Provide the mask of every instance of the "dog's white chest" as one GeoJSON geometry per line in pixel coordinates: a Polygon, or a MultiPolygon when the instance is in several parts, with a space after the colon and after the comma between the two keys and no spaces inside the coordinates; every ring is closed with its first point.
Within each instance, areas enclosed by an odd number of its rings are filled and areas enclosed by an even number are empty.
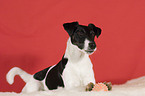
{"type": "Polygon", "coordinates": [[[80,61],[75,63],[76,62],[72,62],[68,61],[68,63],[67,63],[63,73],[62,76],[64,82],[65,88],[70,88],[80,86],[84,86],[90,82],[90,78],[93,83],[95,81],[92,75],[91,77],[92,72],[93,74],[92,69],[92,64],[88,56],[87,55],[83,57],[81,61],[80,59],[80,61]]]}

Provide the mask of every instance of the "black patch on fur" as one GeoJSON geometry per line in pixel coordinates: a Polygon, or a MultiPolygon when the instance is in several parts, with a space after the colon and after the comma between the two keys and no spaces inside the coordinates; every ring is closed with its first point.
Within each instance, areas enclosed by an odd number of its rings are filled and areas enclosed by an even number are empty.
{"type": "Polygon", "coordinates": [[[71,40],[72,44],[73,44],[77,46],[79,47],[77,48],[83,49],[84,47],[85,39],[87,39],[95,45],[95,47],[92,47],[92,49],[95,49],[96,46],[94,41],[95,36],[95,32],[90,28],[87,26],[79,25],[73,34],[72,33],[71,40]]]}
{"type": "Polygon", "coordinates": [[[97,39],[99,37],[101,33],[101,29],[100,28],[95,26],[95,25],[91,23],[87,26],[89,27],[94,31],[96,36],[97,36],[97,39]]]}
{"type": "Polygon", "coordinates": [[[47,75],[46,80],[45,82],[47,87],[48,87],[49,90],[57,89],[59,87],[64,87],[64,83],[62,77],[61,76],[65,67],[65,66],[67,63],[68,59],[66,58],[62,58],[62,60],[56,65],[51,69],[47,75]]]}
{"type": "Polygon", "coordinates": [[[87,26],[81,25],[80,26],[78,22],[73,22],[69,23],[64,23],[63,26],[64,28],[68,33],[71,38],[71,40],[72,44],[78,46],[78,48],[83,49],[84,47],[85,39],[87,39],[91,42],[89,46],[90,46],[90,49],[87,50],[90,50],[95,49],[96,47],[96,45],[94,41],[95,36],[97,36],[97,38],[99,37],[101,33],[101,29],[100,28],[95,26],[95,25],[91,23],[87,26]]]}
{"type": "Polygon", "coordinates": [[[71,36],[79,24],[77,23],[79,22],[73,22],[71,23],[64,23],[63,26],[65,30],[66,30],[70,37],[71,37],[71,36]]]}
{"type": "Polygon", "coordinates": [[[47,68],[34,74],[33,77],[37,80],[42,81],[45,77],[47,72],[51,66],[47,68]]]}

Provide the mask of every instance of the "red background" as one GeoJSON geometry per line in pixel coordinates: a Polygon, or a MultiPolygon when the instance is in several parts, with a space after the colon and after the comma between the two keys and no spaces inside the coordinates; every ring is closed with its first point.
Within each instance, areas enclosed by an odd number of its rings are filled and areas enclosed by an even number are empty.
{"type": "Polygon", "coordinates": [[[63,22],[79,21],[80,25],[81,24],[87,25],[89,23],[93,23],[99,27],[103,29],[101,36],[96,40],[98,49],[91,57],[94,66],[95,76],[97,82],[110,81],[114,84],[124,83],[128,80],[145,75],[145,0],[1,0],[0,3],[0,77],[1,75],[0,84],[0,91],[11,91],[20,92],[25,83],[17,76],[15,79],[15,83],[11,86],[7,83],[5,77],[8,70],[15,66],[17,66],[23,69],[32,74],[51,65],[58,63],[65,51],[68,34],[64,30],[62,26],[63,22]]]}

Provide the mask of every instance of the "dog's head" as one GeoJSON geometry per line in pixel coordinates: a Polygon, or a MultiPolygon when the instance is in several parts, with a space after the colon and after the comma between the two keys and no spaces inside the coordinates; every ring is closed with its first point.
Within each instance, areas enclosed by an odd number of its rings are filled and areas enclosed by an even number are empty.
{"type": "Polygon", "coordinates": [[[80,26],[78,22],[72,22],[70,23],[64,23],[63,26],[64,28],[68,33],[71,39],[71,43],[76,46],[82,51],[88,54],[92,54],[96,49],[96,44],[94,40],[95,36],[97,36],[97,39],[99,37],[101,33],[101,29],[97,27],[93,24],[88,24],[88,26],[81,25],[80,26]]]}

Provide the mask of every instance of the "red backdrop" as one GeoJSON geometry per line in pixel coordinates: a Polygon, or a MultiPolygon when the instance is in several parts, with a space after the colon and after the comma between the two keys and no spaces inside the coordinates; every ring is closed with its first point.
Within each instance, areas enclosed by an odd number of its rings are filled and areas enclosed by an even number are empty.
{"type": "Polygon", "coordinates": [[[0,77],[1,75],[0,84],[0,91],[11,91],[20,92],[25,83],[17,76],[15,79],[15,83],[11,86],[7,83],[5,77],[8,70],[15,66],[17,66],[23,69],[32,74],[51,65],[58,63],[65,51],[68,34],[64,30],[62,26],[64,22],[78,21],[82,24],[86,25],[89,23],[93,23],[103,29],[101,36],[96,40],[98,49],[91,57],[94,66],[95,76],[97,82],[110,81],[114,84],[118,84],[123,83],[130,79],[131,79],[145,75],[145,0],[1,0],[0,3],[0,77]]]}

